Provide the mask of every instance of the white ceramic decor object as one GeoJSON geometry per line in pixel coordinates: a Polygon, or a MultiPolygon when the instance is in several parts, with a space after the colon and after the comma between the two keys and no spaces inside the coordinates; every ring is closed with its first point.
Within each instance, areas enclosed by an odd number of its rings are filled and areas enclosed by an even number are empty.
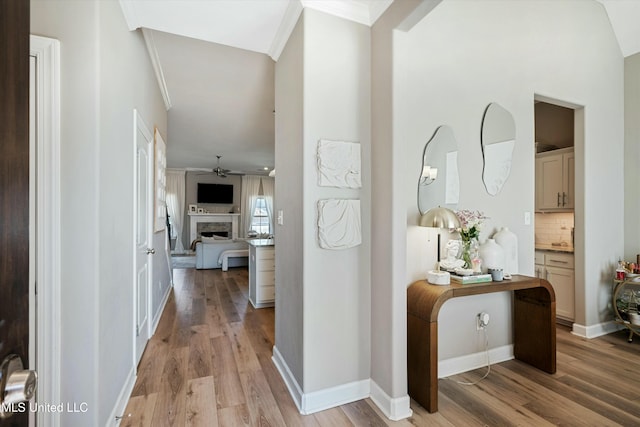
{"type": "Polygon", "coordinates": [[[432,284],[437,285],[450,285],[450,273],[441,271],[431,270],[427,272],[427,281],[432,284]]]}
{"type": "Polygon", "coordinates": [[[487,239],[479,248],[479,256],[482,261],[482,269],[483,273],[487,273],[488,269],[504,269],[505,261],[504,249],[496,243],[494,239],[487,239]]]}
{"type": "Polygon", "coordinates": [[[494,241],[504,249],[505,261],[504,272],[507,274],[518,274],[518,245],[517,236],[506,227],[504,227],[494,235],[494,241]]]}

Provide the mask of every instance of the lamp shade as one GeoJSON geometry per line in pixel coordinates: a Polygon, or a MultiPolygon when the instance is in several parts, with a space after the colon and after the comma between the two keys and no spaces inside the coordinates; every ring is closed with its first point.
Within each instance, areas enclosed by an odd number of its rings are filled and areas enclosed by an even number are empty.
{"type": "Polygon", "coordinates": [[[436,208],[432,208],[422,215],[419,221],[419,225],[425,227],[448,229],[456,229],[462,227],[456,213],[447,208],[438,207],[436,208]]]}

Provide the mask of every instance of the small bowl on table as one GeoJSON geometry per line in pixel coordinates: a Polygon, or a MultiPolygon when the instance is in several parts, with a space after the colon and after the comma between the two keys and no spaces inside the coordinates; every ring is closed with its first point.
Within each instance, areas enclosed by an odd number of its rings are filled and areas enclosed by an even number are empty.
{"type": "Polygon", "coordinates": [[[474,272],[473,269],[460,268],[456,268],[454,271],[456,275],[461,276],[469,276],[473,275],[474,272]]]}

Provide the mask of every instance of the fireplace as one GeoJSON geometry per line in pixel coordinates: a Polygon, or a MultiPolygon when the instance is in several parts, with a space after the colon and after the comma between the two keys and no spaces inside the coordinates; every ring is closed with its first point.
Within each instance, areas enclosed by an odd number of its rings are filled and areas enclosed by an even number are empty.
{"type": "Polygon", "coordinates": [[[232,222],[198,222],[197,225],[197,237],[205,236],[210,237],[214,235],[225,237],[229,237],[232,233],[232,222]]]}
{"type": "Polygon", "coordinates": [[[207,233],[211,233],[222,236],[226,235],[232,239],[238,239],[238,224],[239,214],[235,213],[221,214],[210,213],[200,214],[189,213],[190,221],[190,241],[192,242],[201,236],[203,232],[207,233]]]}
{"type": "Polygon", "coordinates": [[[216,236],[228,238],[229,237],[229,233],[228,232],[216,231],[218,232],[209,231],[205,231],[200,233],[199,232],[199,236],[206,237],[212,237],[216,236]]]}

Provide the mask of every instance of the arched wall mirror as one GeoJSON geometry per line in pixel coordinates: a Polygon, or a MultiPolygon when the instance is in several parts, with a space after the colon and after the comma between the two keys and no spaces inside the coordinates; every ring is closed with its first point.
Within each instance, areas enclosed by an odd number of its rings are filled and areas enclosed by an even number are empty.
{"type": "Polygon", "coordinates": [[[451,128],[447,126],[439,126],[425,146],[421,171],[418,181],[418,189],[417,193],[418,207],[421,214],[434,207],[441,206],[456,209],[459,197],[459,180],[457,158],[457,143],[451,128]]]}
{"type": "Polygon", "coordinates": [[[493,196],[497,195],[503,187],[509,176],[512,162],[512,155],[515,144],[515,122],[510,112],[496,103],[490,103],[487,107],[483,116],[481,135],[481,143],[484,162],[483,169],[483,182],[488,193],[493,196]]]}

